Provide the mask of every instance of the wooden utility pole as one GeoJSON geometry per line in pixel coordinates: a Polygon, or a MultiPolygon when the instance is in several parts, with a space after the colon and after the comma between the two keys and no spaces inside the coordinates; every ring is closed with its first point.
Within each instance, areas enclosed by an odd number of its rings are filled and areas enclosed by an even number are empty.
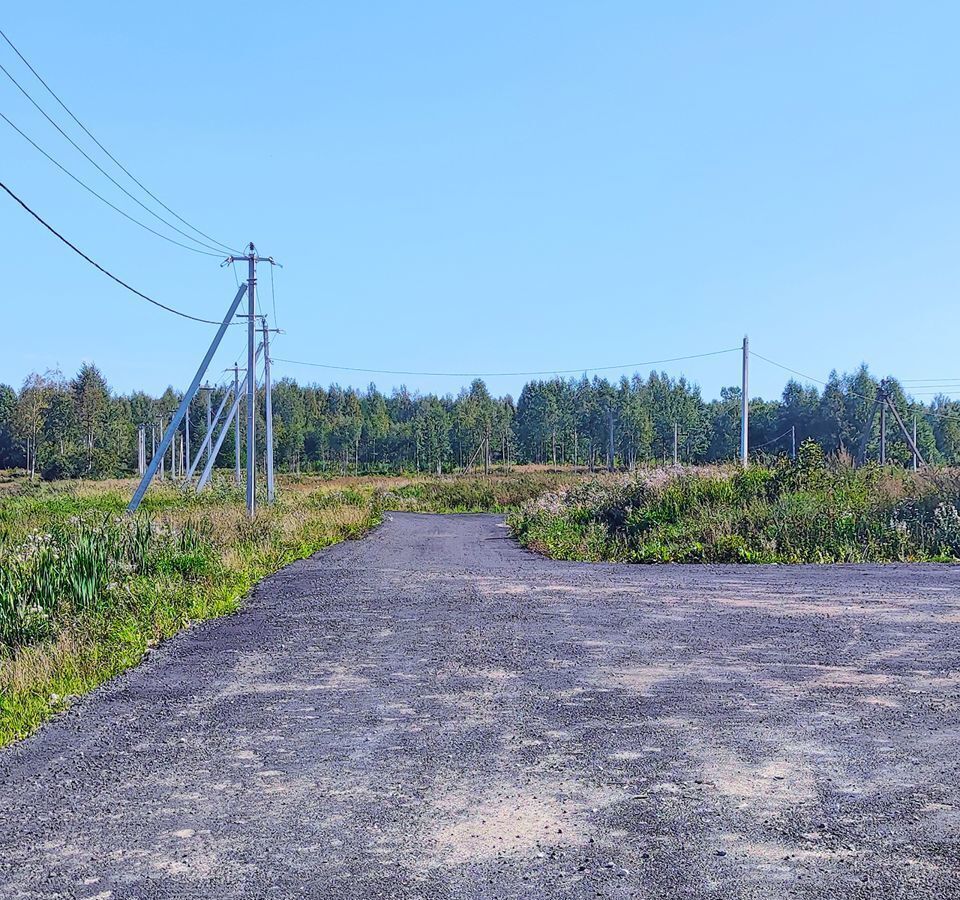
{"type": "Polygon", "coordinates": [[[673,455],[673,462],[674,466],[677,466],[679,461],[678,432],[678,423],[675,421],[674,426],[673,455]]]}

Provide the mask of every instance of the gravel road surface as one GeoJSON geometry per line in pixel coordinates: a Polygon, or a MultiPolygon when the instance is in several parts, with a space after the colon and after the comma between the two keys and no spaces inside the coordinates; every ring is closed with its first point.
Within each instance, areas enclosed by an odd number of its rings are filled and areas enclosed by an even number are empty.
{"type": "Polygon", "coordinates": [[[498,517],[395,514],[374,534],[293,565],[260,585],[241,614],[191,629],[149,656],[145,664],[85,698],[30,739],[0,754],[0,897],[5,898],[689,898],[960,898],[960,568],[943,566],[769,567],[638,567],[552,562],[519,549],[498,517]]]}

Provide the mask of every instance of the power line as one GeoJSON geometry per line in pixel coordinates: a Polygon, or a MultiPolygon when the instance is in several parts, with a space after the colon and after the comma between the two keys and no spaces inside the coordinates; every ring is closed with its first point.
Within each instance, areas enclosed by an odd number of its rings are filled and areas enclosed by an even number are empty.
{"type": "Polygon", "coordinates": [[[171,223],[151,209],[132,194],[117,181],[87,153],[70,136],[37,102],[29,93],[1,63],[0,69],[6,76],[57,131],[103,175],[128,197],[161,222],[182,236],[210,250],[217,251],[216,255],[222,255],[218,248],[194,237],[171,223]]]}
{"type": "Polygon", "coordinates": [[[761,449],[769,445],[777,442],[790,435],[792,430],[792,428],[786,431],[782,434],[763,443],[750,447],[751,452],[761,449]]]}
{"type": "Polygon", "coordinates": [[[0,34],[21,60],[56,101],[88,136],[124,173],[148,195],[178,220],[203,237],[232,252],[237,252],[224,243],[217,240],[190,223],[165,204],[140,182],[88,129],[66,105],[1,29],[0,34]]]}
{"type": "Polygon", "coordinates": [[[0,180],[0,187],[27,212],[57,238],[99,271],[138,297],[160,308],[186,319],[205,324],[220,325],[221,322],[197,317],[160,302],[137,290],[110,272],[94,260],[63,236],[32,209],[5,184],[0,180]]]}
{"type": "Polygon", "coordinates": [[[433,372],[398,370],[387,370],[342,366],[297,360],[272,357],[272,361],[333,370],[373,374],[439,377],[519,377],[576,374],[590,372],[613,370],[636,369],[646,366],[715,356],[741,350],[739,347],[702,353],[619,365],[599,366],[562,370],[553,370],[518,372],[433,372]]]}
{"type": "MultiPolygon", "coordinates": [[[[775,361],[755,352],[750,350],[750,355],[762,360],[776,367],[793,374],[808,381],[818,384],[824,387],[830,387],[829,383],[805,374],[775,361]]],[[[942,413],[929,409],[924,409],[924,414],[938,418],[956,420],[960,421],[960,416],[951,415],[946,413],[942,413]]],[[[873,403],[875,399],[848,389],[846,393],[851,396],[861,399],[869,403],[873,403]]]]}
{"type": "Polygon", "coordinates": [[[0,117],[15,131],[52,163],[74,181],[102,202],[118,213],[147,231],[175,245],[193,252],[218,258],[222,257],[222,253],[215,253],[182,243],[161,233],[123,210],[104,197],[65,167],[35,142],[3,113],[0,111],[0,117]]]}

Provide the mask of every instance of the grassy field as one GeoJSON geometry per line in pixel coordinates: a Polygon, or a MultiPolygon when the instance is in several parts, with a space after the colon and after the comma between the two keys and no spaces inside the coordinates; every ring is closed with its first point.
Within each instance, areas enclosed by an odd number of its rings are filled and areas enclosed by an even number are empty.
{"type": "Polygon", "coordinates": [[[262,506],[252,522],[246,516],[242,497],[227,480],[198,497],[169,484],[152,486],[140,512],[130,519],[123,512],[135,485],[132,481],[58,483],[47,485],[10,481],[0,490],[0,746],[24,736],[76,697],[138,662],[149,648],[193,622],[231,613],[240,607],[244,594],[259,580],[288,563],[341,540],[361,535],[380,522],[384,509],[456,512],[510,510],[564,482],[559,475],[538,472],[486,478],[281,478],[275,507],[262,506]]]}
{"type": "Polygon", "coordinates": [[[74,698],[138,662],[150,648],[191,623],[234,612],[254,583],[286,564],[340,540],[360,536],[379,523],[385,510],[436,512],[505,512],[517,538],[528,548],[556,558],[642,562],[860,562],[960,560],[960,471],[944,469],[915,473],[893,468],[853,468],[843,460],[825,460],[814,448],[804,447],[799,460],[749,468],[649,469],[623,475],[586,475],[529,469],[488,477],[281,478],[277,503],[248,520],[240,493],[226,480],[198,497],[169,484],[153,486],[139,514],[128,518],[123,511],[135,484],[131,481],[35,484],[10,479],[0,487],[0,747],[25,735],[74,698]]]}
{"type": "Polygon", "coordinates": [[[898,468],[871,466],[855,469],[844,459],[825,460],[816,446],[805,446],[796,464],[785,460],[768,466],[754,466],[745,471],[733,466],[643,470],[629,475],[597,477],[548,493],[526,504],[509,519],[515,535],[525,546],[555,558],[636,562],[828,563],[833,562],[960,561],[960,469],[932,469],[915,473],[898,468]]]}

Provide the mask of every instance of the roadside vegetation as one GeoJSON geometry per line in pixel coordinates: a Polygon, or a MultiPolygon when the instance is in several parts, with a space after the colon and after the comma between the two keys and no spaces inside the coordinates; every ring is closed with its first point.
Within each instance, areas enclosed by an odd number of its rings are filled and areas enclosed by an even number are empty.
{"type": "Polygon", "coordinates": [[[506,511],[564,483],[562,477],[548,472],[483,478],[282,478],[276,506],[262,507],[253,521],[247,519],[242,495],[226,480],[198,496],[168,483],[152,487],[139,513],[130,519],[123,513],[134,484],[128,481],[6,485],[0,496],[0,746],[24,736],[76,697],[139,662],[150,648],[192,623],[237,611],[246,592],[259,580],[286,564],[343,539],[360,536],[380,522],[384,509],[439,512],[506,511]]]}
{"type": "Polygon", "coordinates": [[[931,469],[915,473],[896,467],[852,467],[844,456],[825,457],[818,443],[803,443],[797,461],[779,460],[743,471],[733,466],[641,468],[627,475],[596,475],[531,468],[487,476],[321,478],[314,476],[282,476],[277,503],[247,520],[242,496],[227,478],[198,496],[169,483],[154,485],[136,517],[124,515],[133,481],[33,483],[21,479],[0,486],[0,747],[25,735],[81,694],[139,662],[152,647],[190,624],[237,611],[250,588],[266,575],[335,542],[365,534],[390,510],[433,512],[505,512],[516,536],[525,546],[555,558],[641,562],[805,562],[960,561],[960,469],[931,469]]]}
{"type": "Polygon", "coordinates": [[[630,475],[597,477],[542,495],[509,518],[515,535],[526,547],[559,559],[653,563],[827,563],[831,562],[960,561],[960,469],[930,469],[916,473],[896,467],[867,466],[855,469],[843,455],[826,459],[819,445],[811,441],[802,446],[796,462],[784,460],[743,470],[732,466],[640,470],[630,475]]]}

